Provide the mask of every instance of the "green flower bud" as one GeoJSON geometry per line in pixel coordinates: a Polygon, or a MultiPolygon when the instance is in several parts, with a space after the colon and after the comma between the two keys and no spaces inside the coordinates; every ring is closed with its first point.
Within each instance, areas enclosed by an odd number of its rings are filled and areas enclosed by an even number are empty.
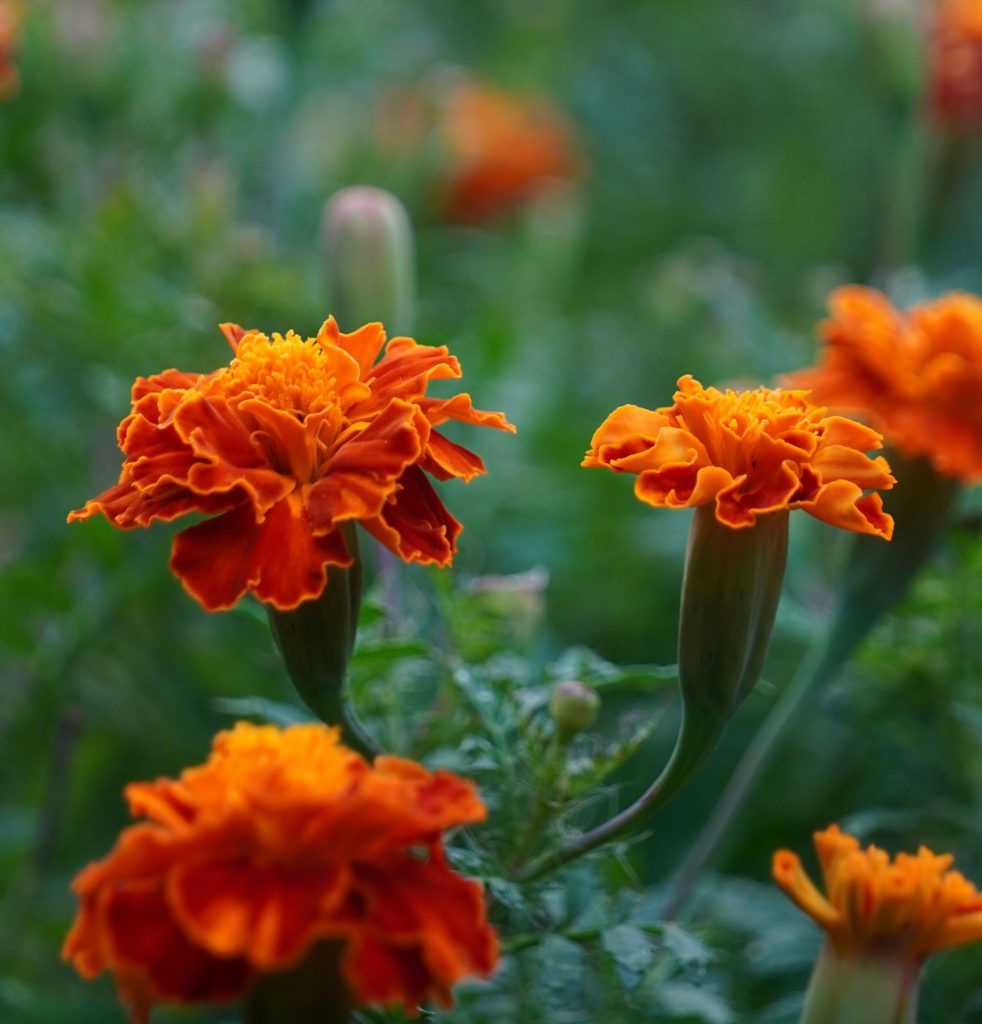
{"type": "Polygon", "coordinates": [[[565,680],[555,685],[549,703],[549,711],[557,729],[557,733],[561,742],[567,742],[575,735],[590,728],[596,720],[600,709],[600,698],[596,691],[584,683],[574,680],[565,680]]]}

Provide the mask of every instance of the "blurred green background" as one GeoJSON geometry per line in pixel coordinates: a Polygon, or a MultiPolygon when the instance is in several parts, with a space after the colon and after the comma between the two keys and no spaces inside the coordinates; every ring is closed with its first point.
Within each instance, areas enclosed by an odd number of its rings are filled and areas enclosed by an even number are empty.
{"type": "MultiPolygon", "coordinates": [[[[0,1021],[122,1020],[107,981],[85,986],[56,956],[74,908],[67,884],[84,862],[105,852],[125,819],[121,786],[201,760],[213,732],[231,720],[218,698],[294,699],[256,607],[210,617],[186,597],[166,566],[172,527],[122,534],[100,521],[67,528],[64,515],[117,479],[116,431],[133,377],[171,367],[208,371],[229,357],[218,321],[312,334],[331,309],[317,243],[322,203],[341,186],[365,182],[394,190],[416,220],[419,294],[414,337],[456,353],[477,406],[507,411],[518,437],[455,434],[485,456],[489,476],[441,492],[465,527],[453,579],[547,569],[546,623],[533,645],[533,666],[581,644],[616,662],[672,663],[687,514],[656,512],[633,501],[629,480],[577,467],[594,429],[617,404],[666,405],[682,372],[709,383],[758,382],[810,362],[827,292],[838,283],[872,281],[906,302],[952,287],[982,291],[982,182],[977,139],[966,138],[942,190],[929,184],[932,140],[917,133],[918,39],[900,4],[799,0],[540,0],[292,0],[32,0],[25,8],[20,93],[0,106],[0,743],[0,1021]],[[445,223],[433,196],[439,153],[395,147],[378,109],[401,90],[434,86],[459,69],[515,94],[547,95],[576,125],[584,170],[575,188],[479,227],[445,223]]],[[[689,922],[712,947],[692,986],[643,1019],[791,1022],[815,946],[788,950],[809,928],[764,882],[775,845],[807,846],[809,832],[839,818],[893,848],[925,842],[954,852],[968,875],[982,882],[981,504],[968,494],[933,566],[789,740],[740,824],[689,922]]],[[[829,608],[843,539],[818,523],[795,521],[788,580],[767,675],[710,763],[633,860],[643,885],[664,880],[686,848],[746,741],[829,608]]],[[[924,1021],[982,1022],[978,951],[967,950],[934,964],[924,994],[924,1021]]],[[[419,633],[433,633],[455,582],[415,568],[403,574],[419,633]]],[[[552,1009],[486,1018],[465,1005],[440,1019],[590,1021],[596,1014],[559,998],[552,1009]]],[[[667,724],[621,774],[627,791],[649,779],[671,738],[667,724]]],[[[630,709],[614,700],[603,723],[630,709]]],[[[395,685],[385,662],[377,686],[395,685]]],[[[429,748],[416,734],[408,754],[429,748]]]]}

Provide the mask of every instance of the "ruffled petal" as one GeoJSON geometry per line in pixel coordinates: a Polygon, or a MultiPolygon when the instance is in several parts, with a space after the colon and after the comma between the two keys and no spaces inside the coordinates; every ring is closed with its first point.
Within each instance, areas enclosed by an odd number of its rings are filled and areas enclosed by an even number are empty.
{"type": "Polygon", "coordinates": [[[340,531],[317,536],[297,492],[270,508],[263,522],[257,524],[252,507],[243,506],[183,531],[174,540],[170,565],[185,587],[206,609],[214,611],[229,608],[248,591],[280,610],[288,610],[322,593],[327,577],[326,565],[350,566],[352,560],[340,531]]]}
{"type": "Polygon", "coordinates": [[[240,859],[178,865],[169,876],[166,893],[170,908],[186,935],[197,945],[218,957],[243,957],[261,970],[282,969],[295,964],[316,938],[321,937],[335,907],[341,903],[348,889],[348,872],[341,864],[293,865],[287,866],[265,865],[240,859]]]}
{"type": "Polygon", "coordinates": [[[456,542],[462,528],[460,524],[445,508],[421,470],[414,466],[408,469],[400,480],[398,490],[387,502],[378,518],[364,521],[362,525],[378,540],[405,560],[444,566],[450,563],[456,550],[456,542]]]}
{"type": "Polygon", "coordinates": [[[350,519],[363,520],[378,517],[406,469],[420,460],[429,436],[430,426],[418,406],[394,399],[379,416],[339,447],[324,465],[321,478],[309,489],[307,503],[312,520],[320,529],[327,529],[335,523],[350,519]]]}
{"type": "Polygon", "coordinates": [[[863,497],[862,490],[858,485],[847,480],[834,480],[820,487],[815,497],[809,500],[792,502],[791,507],[802,509],[818,519],[831,525],[861,533],[876,535],[888,541],[892,537],[894,522],[892,517],[882,511],[882,501],[878,493],[863,497]]]}

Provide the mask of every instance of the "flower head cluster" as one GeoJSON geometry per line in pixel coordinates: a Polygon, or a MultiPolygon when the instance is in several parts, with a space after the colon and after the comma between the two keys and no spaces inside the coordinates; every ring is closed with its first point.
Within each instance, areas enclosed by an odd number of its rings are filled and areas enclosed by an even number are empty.
{"type": "Polygon", "coordinates": [[[195,513],[214,516],[176,535],[170,565],[187,589],[209,611],[231,607],[246,591],[283,611],[323,592],[329,565],[348,567],[353,560],[339,527],[355,521],[403,559],[445,565],[451,561],[461,527],[441,503],[427,477],[471,479],[486,470],[480,457],[448,439],[436,429],[449,419],[513,431],[503,414],[477,411],[466,393],[442,400],[425,396],[430,380],[461,377],[459,362],[443,347],[422,346],[409,338],[386,339],[380,323],[344,335],[330,317],[315,338],[263,334],[226,323],[222,328],[235,353],[229,365],[206,375],[170,370],[134,383],[132,413],[119,425],[118,440],[125,457],[119,482],[69,516],[70,521],[101,513],[116,527],[131,528],[195,513]]]}
{"type": "Polygon", "coordinates": [[[954,858],[949,854],[937,855],[922,846],[916,855],[900,853],[893,860],[883,851],[872,845],[863,850],[857,840],[834,825],[813,836],[825,885],[825,895],[817,889],[805,872],[796,853],[779,849],[773,856],[773,877],[787,895],[822,927],[839,955],[879,951],[896,953],[917,965],[934,952],[982,940],[982,894],[958,872],[950,870],[954,858]]]}
{"type": "Polygon", "coordinates": [[[486,921],[481,886],[449,869],[441,846],[444,829],[482,820],[486,812],[472,784],[441,770],[432,774],[413,762],[380,756],[373,767],[338,742],[337,731],[315,724],[278,729],[242,723],[217,736],[208,762],[183,772],[179,779],[129,785],[126,794],[132,813],[147,819],[124,830],[109,856],[83,870],[73,884],[82,904],[62,952],[85,978],[109,971],[136,1021],[145,1021],[153,1004],[217,1002],[239,998],[260,975],[293,967],[321,939],[344,941],[342,972],[355,1005],[400,1003],[411,1013],[428,997],[449,1005],[451,984],[466,974],[490,974],[497,960],[497,939],[486,921]]]}
{"type": "Polygon", "coordinates": [[[982,479],[982,299],[966,294],[952,294],[901,313],[879,292],[858,286],[839,289],[830,298],[831,318],[821,326],[825,346],[819,367],[788,375],[791,385],[811,388],[815,401],[865,417],[900,452],[910,457],[927,456],[938,472],[970,482],[982,479]]]}
{"type": "Polygon", "coordinates": [[[559,113],[542,103],[525,102],[499,91],[466,80],[449,95],[442,119],[442,134],[449,161],[446,185],[445,205],[449,218],[463,222],[481,221],[507,211],[529,198],[549,179],[574,177],[577,165],[571,127],[559,113]]]}
{"type": "Polygon", "coordinates": [[[982,2],[978,0],[935,0],[931,13],[928,37],[928,106],[935,120],[944,124],[968,127],[982,125],[982,2]]]}
{"type": "Polygon", "coordinates": [[[705,387],[688,375],[680,378],[673,406],[651,410],[625,405],[614,411],[594,434],[591,448],[582,464],[637,474],[636,497],[652,506],[693,507],[714,502],[718,522],[734,528],[753,527],[757,516],[798,507],[833,526],[890,539],[893,519],[883,512],[879,494],[864,495],[864,490],[889,488],[895,482],[883,457],[871,459],[863,452],[881,447],[881,438],[874,430],[809,403],[806,391],[759,388],[744,393],[705,387]]]}

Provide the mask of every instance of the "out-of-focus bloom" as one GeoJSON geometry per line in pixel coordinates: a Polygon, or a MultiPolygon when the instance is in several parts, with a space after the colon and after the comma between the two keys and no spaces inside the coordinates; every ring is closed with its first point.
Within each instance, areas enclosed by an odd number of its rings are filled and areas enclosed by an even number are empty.
{"type": "Polygon", "coordinates": [[[425,396],[430,380],[461,377],[459,362],[443,347],[421,346],[408,337],[386,340],[381,324],[369,324],[348,335],[329,317],[315,338],[263,334],[227,323],[221,327],[235,354],[229,365],[206,375],[170,370],[135,382],[132,394],[133,410],[117,430],[125,457],[119,483],[68,516],[70,521],[103,513],[114,526],[127,529],[196,512],[215,516],[176,535],[170,565],[187,590],[209,611],[231,607],[247,590],[278,610],[287,610],[321,594],[327,582],[327,564],[348,567],[353,561],[339,527],[355,521],[404,560],[447,565],[452,559],[461,527],[440,502],[427,477],[471,479],[486,470],[479,456],[447,439],[436,428],[451,420],[513,431],[502,414],[475,410],[467,393],[440,400],[425,396]]]}
{"type": "Polygon", "coordinates": [[[9,99],[17,93],[20,85],[20,74],[15,62],[20,40],[21,16],[20,5],[10,2],[0,2],[0,100],[9,99]]]}
{"type": "Polygon", "coordinates": [[[568,742],[574,735],[590,728],[597,719],[600,709],[600,697],[595,689],[577,680],[563,680],[555,685],[549,701],[549,711],[561,741],[568,742]]]}
{"type": "Polygon", "coordinates": [[[343,941],[341,973],[354,1004],[400,1004],[411,1013],[427,998],[450,1005],[450,985],[467,974],[489,975],[497,961],[497,940],[486,920],[481,886],[448,868],[441,835],[449,827],[483,820],[486,812],[472,784],[447,772],[431,773],[413,762],[380,756],[373,767],[338,742],[337,731],[314,724],[278,729],[241,723],[217,736],[207,763],[184,771],[178,779],[132,784],[125,791],[132,814],[146,819],[124,830],[108,857],[83,869],[73,886],[82,904],[62,952],[87,979],[109,970],[135,1020],[145,1022],[154,1003],[224,1002],[243,996],[262,975],[295,967],[320,940],[343,941]]]}
{"type": "Polygon", "coordinates": [[[928,38],[928,89],[927,100],[932,116],[940,123],[968,127],[982,125],[982,2],[978,0],[936,0],[929,15],[928,38]]]}
{"type": "Polygon", "coordinates": [[[639,475],[634,490],[639,499],[654,506],[693,507],[714,503],[716,521],[733,528],[754,527],[758,516],[799,507],[822,521],[848,530],[891,538],[893,522],[884,512],[879,494],[864,495],[864,489],[889,489],[895,482],[883,457],[871,459],[863,452],[881,447],[880,434],[850,419],[827,415],[827,410],[810,403],[807,391],[760,388],[743,392],[706,388],[688,374],[679,379],[674,405],[650,411],[630,404],[616,409],[596,432],[582,466],[599,466],[639,475]]]}
{"type": "Polygon", "coordinates": [[[862,416],[884,435],[886,442],[910,458],[926,456],[938,472],[970,483],[982,479],[982,299],[966,294],[952,294],[901,313],[880,292],[857,286],[838,289],[830,298],[831,318],[821,326],[825,346],[819,366],[789,375],[786,380],[794,386],[811,388],[815,401],[862,416]]]}
{"type": "Polygon", "coordinates": [[[841,956],[868,950],[895,950],[917,964],[938,951],[982,940],[982,894],[960,873],[950,869],[954,858],[949,854],[936,855],[923,846],[916,855],[900,853],[894,859],[873,845],[863,849],[857,839],[833,825],[813,837],[824,881],[825,894],[819,891],[805,872],[796,853],[780,849],[773,856],[773,877],[795,904],[817,922],[841,956]]]}
{"type": "Polygon", "coordinates": [[[542,101],[523,100],[471,81],[464,81],[455,88],[446,100],[441,123],[441,132],[448,163],[445,175],[443,204],[450,219],[465,222],[481,221],[512,209],[540,191],[553,178],[567,179],[577,176],[579,162],[575,152],[572,127],[562,115],[542,101]]]}

